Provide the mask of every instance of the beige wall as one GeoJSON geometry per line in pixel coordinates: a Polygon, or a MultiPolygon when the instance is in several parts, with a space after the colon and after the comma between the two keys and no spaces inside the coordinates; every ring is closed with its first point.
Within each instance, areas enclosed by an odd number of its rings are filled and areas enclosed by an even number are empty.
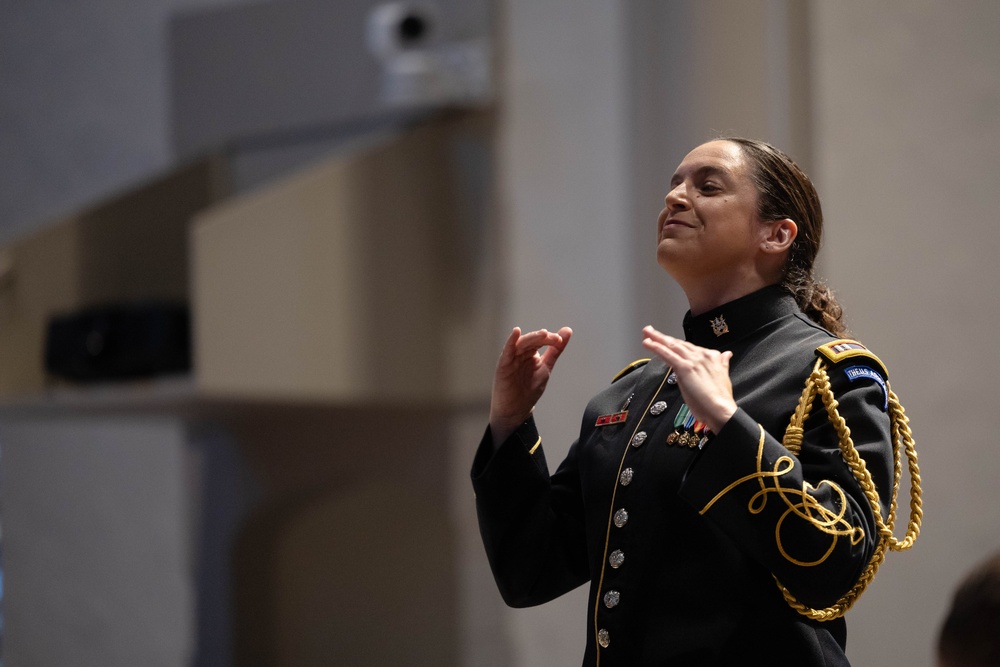
{"type": "Polygon", "coordinates": [[[1000,277],[997,261],[1000,157],[1000,4],[985,0],[942,3],[897,1],[876,3],[854,1],[813,2],[816,179],[822,193],[828,223],[827,274],[843,300],[854,333],[872,346],[889,366],[892,382],[912,421],[924,479],[926,510],[923,533],[912,551],[890,558],[873,586],[850,616],[850,653],[859,665],[930,665],[933,642],[954,585],[964,570],[1000,546],[1000,506],[995,495],[1000,462],[992,418],[996,415],[994,381],[1000,366],[996,342],[1000,313],[996,292],[1000,277]]]}

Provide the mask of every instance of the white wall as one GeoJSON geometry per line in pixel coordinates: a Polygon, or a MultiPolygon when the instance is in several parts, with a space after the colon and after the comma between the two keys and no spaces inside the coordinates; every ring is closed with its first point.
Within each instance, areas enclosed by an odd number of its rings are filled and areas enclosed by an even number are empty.
{"type": "Polygon", "coordinates": [[[988,0],[871,2],[846,0],[813,3],[816,178],[828,220],[827,274],[840,295],[855,335],[870,345],[888,365],[891,382],[911,418],[924,480],[926,510],[923,532],[912,551],[890,555],[874,583],[849,616],[849,653],[858,665],[932,665],[933,644],[953,587],[972,564],[1000,547],[1000,503],[994,493],[1000,476],[994,382],[1000,367],[995,331],[1000,327],[1000,303],[997,299],[1000,193],[997,183],[1000,165],[1000,4],[988,0]]]}

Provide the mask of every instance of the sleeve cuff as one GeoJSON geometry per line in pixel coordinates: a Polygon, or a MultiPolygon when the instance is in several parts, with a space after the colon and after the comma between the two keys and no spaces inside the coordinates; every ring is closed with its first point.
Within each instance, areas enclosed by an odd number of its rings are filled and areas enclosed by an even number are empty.
{"type": "Polygon", "coordinates": [[[542,466],[547,470],[540,444],[540,438],[533,417],[523,423],[502,443],[498,447],[494,448],[491,429],[488,425],[478,446],[473,462],[471,476],[474,481],[488,477],[493,469],[502,462],[509,462],[511,458],[519,459],[523,458],[525,451],[540,461],[542,466]]]}

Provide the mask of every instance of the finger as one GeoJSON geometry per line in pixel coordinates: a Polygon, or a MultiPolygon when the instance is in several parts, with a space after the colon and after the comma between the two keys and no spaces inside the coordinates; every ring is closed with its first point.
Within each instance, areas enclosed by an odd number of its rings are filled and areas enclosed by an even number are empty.
{"type": "MultiPolygon", "coordinates": [[[[642,343],[648,350],[661,358],[681,377],[685,376],[699,368],[703,369],[713,365],[712,357],[714,353],[710,351],[680,340],[667,336],[664,342],[650,338],[645,338],[642,343]]],[[[723,366],[728,373],[728,364],[724,362],[723,366]]],[[[722,359],[721,354],[717,358],[722,359]]]]}
{"type": "Polygon", "coordinates": [[[560,338],[558,342],[550,344],[546,350],[542,358],[543,363],[551,370],[554,366],[556,361],[565,349],[573,333],[571,328],[567,327],[562,327],[556,335],[560,338]]]}
{"type": "Polygon", "coordinates": [[[526,346],[546,344],[548,341],[559,338],[557,334],[550,332],[546,329],[541,329],[521,334],[519,344],[526,346]]]}
{"type": "Polygon", "coordinates": [[[664,359],[668,364],[672,362],[668,358],[669,352],[664,344],[666,336],[651,326],[648,325],[642,329],[643,335],[642,345],[653,354],[664,359]]]}
{"type": "Polygon", "coordinates": [[[645,338],[642,342],[643,346],[652,353],[664,360],[671,366],[675,366],[684,359],[671,349],[660,342],[651,338],[645,338]]]}
{"type": "Polygon", "coordinates": [[[672,352],[678,360],[682,359],[695,363],[717,353],[715,351],[694,344],[688,341],[670,336],[658,331],[651,326],[647,326],[643,330],[644,335],[649,339],[663,346],[663,348],[672,352]]]}
{"type": "Polygon", "coordinates": [[[645,338],[650,338],[657,341],[663,341],[667,336],[650,325],[646,325],[642,331],[645,338]]]}
{"type": "Polygon", "coordinates": [[[545,330],[538,330],[522,334],[516,342],[514,353],[515,358],[520,358],[532,356],[542,347],[546,344],[546,340],[551,334],[545,330]]]}
{"type": "Polygon", "coordinates": [[[653,326],[648,326],[643,329],[644,336],[668,348],[670,348],[682,353],[697,348],[686,341],[672,337],[657,330],[653,326]]]}
{"type": "Polygon", "coordinates": [[[560,346],[564,345],[564,341],[558,333],[550,332],[546,329],[542,329],[522,335],[517,347],[519,354],[533,354],[543,347],[555,345],[560,346]]]}
{"type": "Polygon", "coordinates": [[[550,335],[555,337],[555,339],[550,338],[548,344],[552,348],[557,348],[559,355],[564,350],[573,334],[572,329],[568,327],[562,327],[559,331],[550,335]]]}
{"type": "Polygon", "coordinates": [[[504,343],[503,350],[512,352],[515,348],[518,341],[521,337],[521,328],[515,326],[504,343]]]}
{"type": "Polygon", "coordinates": [[[654,327],[648,325],[642,329],[643,337],[643,345],[652,350],[668,350],[674,346],[675,339],[655,329],[654,327]]]}
{"type": "Polygon", "coordinates": [[[519,327],[514,327],[503,345],[500,356],[498,361],[498,365],[502,365],[509,362],[515,355],[518,341],[521,337],[521,331],[519,327]]]}

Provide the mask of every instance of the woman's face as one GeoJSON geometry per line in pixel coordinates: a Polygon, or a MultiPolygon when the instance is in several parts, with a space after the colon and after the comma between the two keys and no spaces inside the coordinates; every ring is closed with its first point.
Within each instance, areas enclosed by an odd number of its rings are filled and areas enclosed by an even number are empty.
{"type": "Polygon", "coordinates": [[[749,168],[738,145],[727,141],[712,141],[697,147],[684,158],[671,180],[670,189],[665,198],[665,207],[658,217],[657,256],[659,264],[678,280],[686,278],[717,281],[738,280],[752,268],[757,257],[765,225],[761,224],[757,213],[758,193],[751,179],[749,168]]]}

